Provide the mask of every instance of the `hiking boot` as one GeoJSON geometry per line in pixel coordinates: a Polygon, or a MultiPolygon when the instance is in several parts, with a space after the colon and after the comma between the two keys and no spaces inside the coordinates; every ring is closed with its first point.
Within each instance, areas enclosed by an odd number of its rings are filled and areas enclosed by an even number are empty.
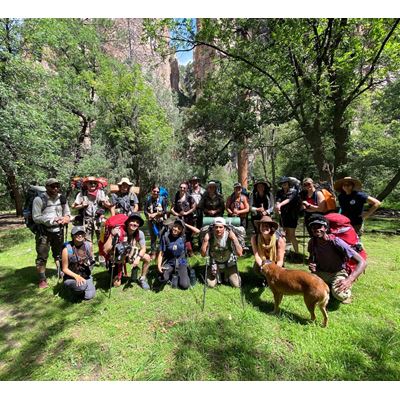
{"type": "Polygon", "coordinates": [[[117,277],[116,276],[113,280],[113,286],[115,287],[119,287],[121,284],[121,279],[117,277]]]}
{"type": "Polygon", "coordinates": [[[342,301],[342,304],[351,304],[352,302],[352,298],[350,297],[342,301]]]}
{"type": "Polygon", "coordinates": [[[40,280],[38,285],[39,289],[43,289],[48,288],[48,284],[46,279],[44,280],[40,280]]]}
{"type": "Polygon", "coordinates": [[[148,290],[150,289],[150,287],[148,283],[146,278],[144,277],[140,277],[139,280],[139,285],[143,288],[141,289],[148,290]]]}

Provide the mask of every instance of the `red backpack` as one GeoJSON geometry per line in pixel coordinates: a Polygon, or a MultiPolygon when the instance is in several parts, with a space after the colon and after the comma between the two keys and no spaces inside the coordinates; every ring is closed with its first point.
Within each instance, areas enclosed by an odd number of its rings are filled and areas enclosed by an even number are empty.
{"type": "MultiPolygon", "coordinates": [[[[330,213],[323,216],[329,222],[330,232],[335,236],[341,239],[349,245],[365,260],[367,259],[367,254],[361,245],[360,240],[356,232],[350,222],[350,219],[345,216],[341,214],[335,213],[330,213]]],[[[355,260],[351,259],[347,261],[346,266],[348,270],[353,271],[358,263],[355,260]]]]}
{"type": "Polygon", "coordinates": [[[98,242],[99,248],[99,254],[104,256],[108,261],[109,255],[104,253],[104,244],[110,236],[111,231],[114,227],[119,226],[120,228],[120,233],[119,240],[122,241],[125,235],[125,223],[128,218],[128,216],[124,214],[118,214],[108,218],[105,223],[104,227],[104,231],[102,230],[100,237],[99,244],[98,242]]]}

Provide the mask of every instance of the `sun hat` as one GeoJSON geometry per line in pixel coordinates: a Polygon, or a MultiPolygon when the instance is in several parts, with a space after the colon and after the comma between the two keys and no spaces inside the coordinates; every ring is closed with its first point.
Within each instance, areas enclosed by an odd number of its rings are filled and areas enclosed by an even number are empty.
{"type": "Polygon", "coordinates": [[[140,215],[139,213],[132,213],[128,218],[125,223],[127,226],[131,220],[137,220],[139,221],[139,225],[140,227],[143,226],[144,222],[144,221],[140,215]]]}
{"type": "Polygon", "coordinates": [[[358,179],[350,177],[345,177],[338,180],[334,183],[334,187],[335,191],[339,192],[342,191],[343,184],[346,182],[351,182],[353,185],[353,189],[356,191],[360,191],[362,186],[361,181],[358,180],[358,179]]]}
{"type": "Polygon", "coordinates": [[[130,182],[129,178],[125,177],[123,178],[122,178],[120,182],[117,183],[118,186],[119,184],[119,186],[123,184],[124,183],[125,183],[130,186],[133,186],[133,184],[134,183],[130,182]]]}
{"type": "Polygon", "coordinates": [[[278,223],[274,222],[270,216],[266,216],[266,215],[259,220],[254,221],[255,224],[258,228],[260,224],[266,223],[270,225],[272,227],[276,229],[278,228],[278,223]]]}
{"type": "Polygon", "coordinates": [[[280,185],[287,182],[290,182],[290,179],[288,177],[284,176],[282,177],[281,177],[278,183],[280,185]]]}

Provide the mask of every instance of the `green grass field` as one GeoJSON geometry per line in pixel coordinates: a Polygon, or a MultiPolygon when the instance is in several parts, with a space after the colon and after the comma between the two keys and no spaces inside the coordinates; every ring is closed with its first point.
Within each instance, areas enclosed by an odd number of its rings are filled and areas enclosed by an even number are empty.
{"type": "MultiPolygon", "coordinates": [[[[37,287],[37,277],[34,265],[35,251],[33,235],[24,228],[0,233],[0,380],[264,380],[400,380],[400,374],[400,282],[400,237],[395,235],[366,234],[363,238],[369,257],[369,266],[353,288],[353,303],[349,305],[329,304],[329,328],[320,328],[321,315],[318,309],[316,324],[309,323],[309,314],[300,296],[283,298],[280,317],[270,314],[273,308],[271,291],[257,287],[257,279],[251,271],[253,256],[242,257],[239,265],[244,284],[243,292],[244,310],[242,306],[240,290],[223,285],[215,289],[207,289],[205,309],[202,313],[203,289],[201,278],[194,288],[186,291],[174,290],[168,286],[161,291],[143,291],[139,286],[113,288],[109,299],[109,277],[104,267],[97,267],[93,271],[98,293],[91,302],[74,302],[66,291],[60,291],[52,262],[48,270],[50,288],[40,291],[37,287]]],[[[191,260],[199,276],[204,270],[204,260],[198,255],[191,260]]],[[[286,267],[307,269],[301,264],[287,263],[286,267]]],[[[155,279],[154,267],[151,266],[150,283],[155,279]]],[[[386,227],[386,222],[378,222],[379,227],[386,227]]]]}

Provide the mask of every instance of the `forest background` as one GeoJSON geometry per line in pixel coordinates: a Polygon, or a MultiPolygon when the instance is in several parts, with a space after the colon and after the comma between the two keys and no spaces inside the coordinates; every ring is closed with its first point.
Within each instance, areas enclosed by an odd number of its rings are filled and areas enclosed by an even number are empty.
{"type": "Polygon", "coordinates": [[[32,182],[43,184],[47,177],[58,176],[67,192],[72,177],[86,175],[106,176],[112,183],[127,175],[142,189],[141,197],[148,192],[152,183],[158,182],[174,193],[180,182],[196,174],[204,181],[211,178],[222,180],[224,193],[230,193],[234,181],[239,180],[249,188],[254,178],[266,177],[275,183],[280,175],[327,179],[350,175],[361,179],[367,192],[385,201],[387,208],[399,205],[400,191],[396,186],[400,179],[398,156],[400,148],[399,106],[400,30],[398,19],[172,19],[141,19],[140,43],[133,43],[129,29],[124,31],[115,19],[17,19],[1,18],[0,26],[0,210],[13,208],[21,215],[25,191],[32,182]],[[195,50],[195,60],[179,67],[179,83],[168,87],[157,77],[157,63],[171,62],[174,53],[195,50]],[[128,52],[126,57],[116,57],[111,50],[120,43],[147,45],[154,53],[154,62],[143,65],[128,52]],[[207,61],[206,67],[196,64],[196,57],[207,61]]]}

